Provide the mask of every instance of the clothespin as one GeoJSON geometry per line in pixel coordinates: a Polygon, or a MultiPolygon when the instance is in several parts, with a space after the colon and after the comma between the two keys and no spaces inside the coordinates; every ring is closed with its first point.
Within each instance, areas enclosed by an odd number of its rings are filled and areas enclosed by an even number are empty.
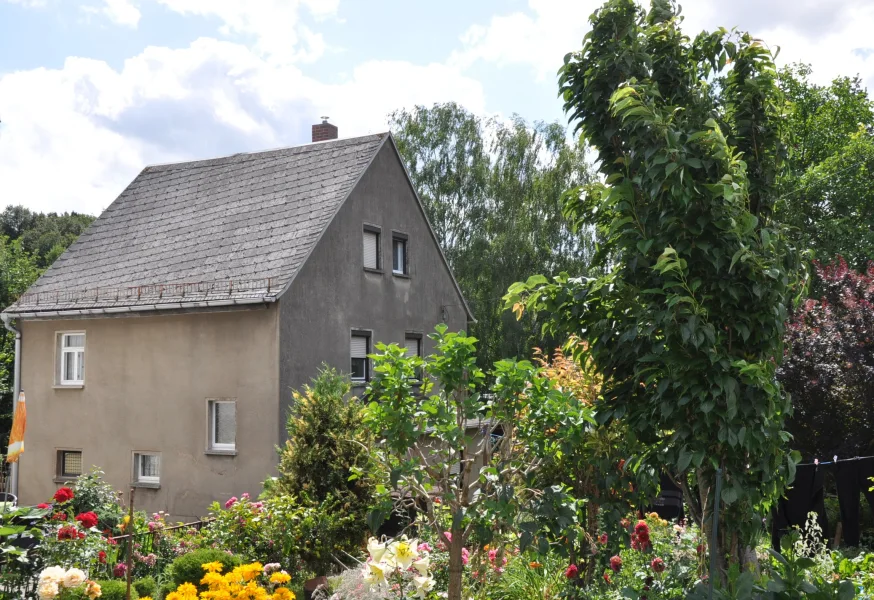
{"type": "Polygon", "coordinates": [[[838,456],[836,455],[833,456],[833,461],[836,462],[838,462],[838,456]]]}
{"type": "Polygon", "coordinates": [[[818,458],[815,458],[814,461],[814,465],[817,466],[819,465],[819,461],[818,458]]]}

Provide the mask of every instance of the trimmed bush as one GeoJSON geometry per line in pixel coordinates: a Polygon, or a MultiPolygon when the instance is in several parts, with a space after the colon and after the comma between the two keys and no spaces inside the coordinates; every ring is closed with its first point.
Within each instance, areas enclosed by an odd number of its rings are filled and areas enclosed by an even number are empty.
{"type": "MultiPolygon", "coordinates": [[[[101,600],[125,600],[127,588],[126,581],[118,580],[102,580],[97,582],[101,587],[101,600]]],[[[139,598],[136,588],[132,585],[130,598],[133,600],[138,600],[139,598]]]]}
{"type": "Polygon", "coordinates": [[[158,600],[158,598],[164,599],[171,593],[175,591],[177,586],[171,581],[167,581],[162,584],[159,589],[159,596],[152,600],[158,600]]]}
{"type": "Polygon", "coordinates": [[[202,548],[174,559],[171,567],[172,571],[172,580],[175,588],[184,583],[190,583],[200,588],[200,582],[204,575],[204,571],[201,565],[216,561],[222,563],[224,573],[228,572],[242,563],[239,558],[224,551],[208,548],[202,548]]]}
{"type": "Polygon", "coordinates": [[[134,581],[132,585],[136,590],[140,597],[156,597],[157,589],[157,583],[153,577],[149,576],[134,581]]]}

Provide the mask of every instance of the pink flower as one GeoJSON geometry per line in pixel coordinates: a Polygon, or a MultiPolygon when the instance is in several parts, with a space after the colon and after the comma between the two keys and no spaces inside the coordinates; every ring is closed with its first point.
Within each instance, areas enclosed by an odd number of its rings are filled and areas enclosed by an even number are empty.
{"type": "Polygon", "coordinates": [[[245,492],[241,495],[241,499],[244,500],[249,500],[250,496],[249,493],[245,492]]]}
{"type": "Polygon", "coordinates": [[[599,540],[600,544],[605,546],[608,542],[608,535],[605,533],[600,535],[599,540]]]}
{"type": "Polygon", "coordinates": [[[156,530],[154,529],[158,526],[157,525],[155,522],[151,521],[147,524],[150,532],[156,530]]]}
{"type": "Polygon", "coordinates": [[[117,578],[123,578],[126,573],[126,565],[123,563],[117,563],[113,569],[113,576],[117,578]]]}
{"type": "Polygon", "coordinates": [[[432,552],[432,548],[431,547],[427,542],[422,542],[424,543],[420,543],[417,547],[417,551],[420,552],[428,552],[428,553],[432,552]]]}
{"type": "Polygon", "coordinates": [[[226,501],[225,505],[225,509],[229,509],[235,504],[238,502],[238,498],[234,496],[233,496],[226,501]]]}
{"type": "Polygon", "coordinates": [[[570,564],[567,568],[565,572],[565,577],[568,579],[575,579],[578,574],[578,567],[574,564],[570,564]]]}
{"type": "Polygon", "coordinates": [[[615,572],[619,572],[622,566],[622,560],[620,556],[617,555],[610,558],[610,568],[615,572]]]}
{"type": "Polygon", "coordinates": [[[463,565],[467,565],[469,561],[469,552],[467,548],[462,548],[462,561],[463,565]]]}
{"type": "Polygon", "coordinates": [[[493,549],[488,551],[488,560],[493,563],[494,562],[497,555],[497,549],[493,549]]]}

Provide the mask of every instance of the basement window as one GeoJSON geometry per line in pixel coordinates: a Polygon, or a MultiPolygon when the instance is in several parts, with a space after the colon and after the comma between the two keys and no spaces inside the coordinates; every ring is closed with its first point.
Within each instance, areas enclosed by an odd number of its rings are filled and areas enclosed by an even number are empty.
{"type": "Polygon", "coordinates": [[[133,480],[135,484],[139,484],[145,487],[157,487],[160,483],[160,454],[152,452],[134,452],[134,475],[133,480]]]}

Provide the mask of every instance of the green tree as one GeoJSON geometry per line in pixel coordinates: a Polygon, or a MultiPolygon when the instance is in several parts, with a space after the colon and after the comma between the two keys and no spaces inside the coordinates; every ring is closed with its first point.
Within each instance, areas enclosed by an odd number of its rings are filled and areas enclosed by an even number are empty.
{"type": "Polygon", "coordinates": [[[564,126],[540,122],[530,125],[517,116],[508,122],[477,117],[453,102],[395,112],[390,117],[390,127],[447,259],[478,321],[471,331],[479,341],[478,363],[482,369],[507,356],[529,357],[533,346],[555,347],[555,340],[543,335],[539,323],[527,317],[519,323],[503,310],[501,298],[508,286],[522,274],[539,272],[551,275],[564,271],[580,275],[586,274],[593,245],[590,239],[575,235],[561,216],[561,195],[564,190],[592,180],[582,145],[569,143],[564,126]]]}
{"type": "Polygon", "coordinates": [[[782,354],[782,338],[800,267],[799,257],[772,216],[782,152],[778,131],[781,103],[772,54],[760,40],[723,29],[691,39],[682,34],[674,2],[654,0],[648,14],[632,0],[610,0],[594,14],[582,50],[567,55],[559,77],[567,111],[597,152],[603,181],[565,195],[565,211],[574,222],[595,225],[601,237],[595,263],[609,272],[591,280],[561,275],[549,282],[536,277],[512,286],[506,301],[518,311],[532,310],[549,316],[548,327],[556,333],[580,335],[589,341],[588,354],[603,378],[598,417],[603,423],[622,418],[649,449],[649,454],[682,484],[691,515],[709,532],[717,469],[723,474],[718,544],[709,550],[737,565],[760,536],[761,520],[794,475],[795,455],[788,454],[783,424],[791,405],[775,380],[775,368],[782,354]]]}
{"type": "Polygon", "coordinates": [[[24,249],[35,256],[40,267],[48,267],[93,221],[95,217],[74,212],[54,213],[36,213],[20,205],[16,206],[9,205],[0,215],[0,232],[12,239],[20,239],[24,249]]]}
{"type": "MultiPolygon", "coordinates": [[[[35,257],[22,248],[21,240],[10,241],[6,236],[0,235],[0,310],[4,309],[18,298],[41,274],[42,269],[37,266],[35,257]]],[[[11,426],[11,415],[14,362],[14,335],[3,327],[0,331],[0,437],[5,445],[11,426]]]]}

